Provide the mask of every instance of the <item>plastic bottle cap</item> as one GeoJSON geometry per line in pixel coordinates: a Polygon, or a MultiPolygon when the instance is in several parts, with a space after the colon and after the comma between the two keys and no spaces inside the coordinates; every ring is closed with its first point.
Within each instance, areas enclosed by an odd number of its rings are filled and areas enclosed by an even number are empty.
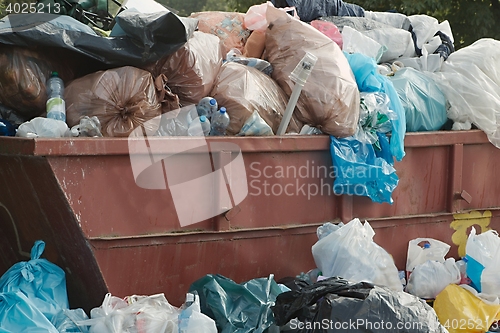
{"type": "Polygon", "coordinates": [[[209,104],[213,106],[216,105],[216,100],[213,98],[212,98],[209,103],[211,103],[209,104]]]}
{"type": "Polygon", "coordinates": [[[58,76],[58,72],[55,71],[51,73],[52,78],[53,77],[57,77],[58,76]]]}
{"type": "Polygon", "coordinates": [[[206,116],[202,115],[201,117],[200,115],[200,122],[206,122],[207,119],[206,116]]]}
{"type": "Polygon", "coordinates": [[[194,294],[190,293],[187,293],[186,296],[186,302],[194,302],[195,299],[194,294]]]}
{"type": "Polygon", "coordinates": [[[431,245],[429,243],[425,243],[424,246],[424,248],[430,248],[431,245]]]}
{"type": "Polygon", "coordinates": [[[225,107],[221,107],[220,110],[221,113],[225,113],[226,112],[226,108],[225,107]]]}

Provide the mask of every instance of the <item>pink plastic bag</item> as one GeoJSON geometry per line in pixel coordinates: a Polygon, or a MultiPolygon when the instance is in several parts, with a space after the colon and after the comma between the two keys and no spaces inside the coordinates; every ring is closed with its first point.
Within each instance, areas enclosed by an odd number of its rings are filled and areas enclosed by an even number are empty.
{"type": "MultiPolygon", "coordinates": [[[[265,32],[269,24],[266,13],[267,13],[267,8],[270,6],[274,8],[274,6],[269,0],[265,3],[251,6],[245,15],[244,21],[244,25],[246,29],[256,31],[265,32]]],[[[287,12],[293,12],[295,18],[299,19],[295,7],[288,7],[284,8],[278,8],[281,10],[287,12]]]]}
{"type": "Polygon", "coordinates": [[[313,20],[315,21],[311,21],[311,25],[318,30],[328,37],[333,41],[342,49],[343,47],[343,41],[342,36],[339,30],[336,25],[331,22],[324,21],[318,20],[313,20]]]}

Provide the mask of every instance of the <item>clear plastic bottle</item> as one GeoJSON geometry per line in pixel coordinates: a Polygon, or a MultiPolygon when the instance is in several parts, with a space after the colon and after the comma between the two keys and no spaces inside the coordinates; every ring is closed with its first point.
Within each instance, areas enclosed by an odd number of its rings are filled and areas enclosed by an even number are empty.
{"type": "Polygon", "coordinates": [[[52,72],[51,76],[47,82],[47,100],[46,104],[47,118],[50,118],[66,122],[66,115],[65,102],[63,97],[64,95],[64,84],[63,80],[59,77],[57,72],[52,72]]]}
{"type": "Polygon", "coordinates": [[[211,126],[210,122],[206,116],[200,116],[200,121],[204,136],[208,136],[211,130],[211,126]]]}
{"type": "Polygon", "coordinates": [[[195,295],[191,293],[187,293],[186,296],[186,301],[182,308],[180,313],[178,317],[178,332],[181,333],[187,333],[188,331],[189,323],[189,319],[191,315],[193,310],[191,306],[195,301],[195,295]]]}
{"type": "Polygon", "coordinates": [[[215,113],[212,117],[211,126],[211,130],[210,135],[213,136],[225,136],[226,134],[226,130],[229,125],[230,121],[229,115],[227,114],[226,109],[225,107],[221,107],[219,111],[215,113]]]}
{"type": "Polygon", "coordinates": [[[211,118],[213,114],[217,112],[218,107],[217,102],[214,98],[210,97],[203,97],[196,106],[197,112],[200,117],[202,116],[206,116],[207,118],[211,118]]]}
{"type": "Polygon", "coordinates": [[[202,116],[195,118],[190,124],[188,130],[188,136],[205,136],[209,135],[210,131],[210,122],[207,118],[206,116],[202,116]]]}

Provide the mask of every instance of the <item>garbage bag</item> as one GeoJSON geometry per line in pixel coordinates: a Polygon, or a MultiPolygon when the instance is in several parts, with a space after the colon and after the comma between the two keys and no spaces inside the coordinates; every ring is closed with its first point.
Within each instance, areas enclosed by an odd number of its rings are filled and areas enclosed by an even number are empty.
{"type": "Polygon", "coordinates": [[[476,233],[476,229],[472,226],[466,245],[466,251],[467,257],[474,260],[469,260],[467,267],[467,276],[472,280],[472,285],[478,292],[493,295],[500,296],[500,238],[497,232],[493,230],[486,231],[478,235],[476,233]]]}
{"type": "Polygon", "coordinates": [[[57,71],[64,82],[68,82],[74,78],[74,72],[70,66],[67,59],[68,53],[62,53],[50,48],[35,49],[31,49],[0,44],[0,102],[6,106],[13,109],[16,115],[26,120],[33,118],[42,114],[46,111],[47,94],[46,89],[46,83],[52,72],[57,71]]]}
{"type": "Polygon", "coordinates": [[[323,1],[325,0],[272,0],[272,3],[277,7],[295,7],[298,15],[302,21],[309,22],[323,16],[353,16],[364,17],[364,9],[358,5],[345,2],[341,0],[323,1]]]}
{"type": "MultiPolygon", "coordinates": [[[[66,286],[65,272],[61,268],[45,259],[40,258],[45,248],[45,244],[42,240],[37,240],[31,250],[31,260],[14,264],[0,279],[0,293],[21,292],[27,297],[32,305],[30,308],[35,307],[41,311],[49,321],[61,310],[69,308],[66,286]]],[[[28,306],[28,304],[22,304],[21,307],[28,306]]],[[[17,303],[22,301],[16,300],[17,303]]]]}
{"type": "Polygon", "coordinates": [[[487,304],[469,291],[455,284],[450,284],[436,297],[433,306],[437,314],[442,325],[451,333],[459,333],[463,332],[472,333],[481,333],[489,331],[490,326],[500,319],[500,305],[487,304]]]}
{"type": "Polygon", "coordinates": [[[461,279],[460,271],[456,265],[454,258],[449,258],[443,263],[436,261],[429,260],[421,264],[417,265],[411,273],[408,283],[406,287],[406,291],[411,294],[426,299],[434,299],[444,288],[450,284],[458,284],[461,279]]]}
{"type": "Polygon", "coordinates": [[[391,81],[386,77],[377,72],[377,65],[374,59],[359,53],[351,54],[344,53],[346,56],[354,74],[358,87],[361,92],[382,92],[388,95],[390,102],[390,109],[396,113],[397,118],[392,120],[392,133],[390,143],[390,150],[394,157],[400,162],[405,155],[404,146],[404,138],[406,130],[406,123],[405,112],[397,93],[391,81]]]}
{"type": "Polygon", "coordinates": [[[213,35],[197,31],[193,35],[181,48],[174,53],[163,58],[146,68],[156,77],[163,73],[168,79],[168,85],[172,93],[177,94],[180,100],[181,104],[197,104],[201,99],[209,94],[213,87],[222,63],[224,56],[220,39],[213,35]]]}
{"type": "Polygon", "coordinates": [[[417,238],[409,241],[407,254],[406,271],[411,272],[417,266],[424,263],[429,260],[436,261],[444,264],[446,255],[449,251],[450,245],[438,240],[430,238],[417,238]]]}
{"type": "Polygon", "coordinates": [[[245,43],[250,35],[250,31],[244,27],[245,13],[229,12],[206,11],[202,12],[193,13],[188,17],[198,19],[198,29],[203,32],[213,34],[220,38],[225,49],[223,54],[225,55],[233,48],[239,49],[243,54],[245,43]]]}
{"type": "Polygon", "coordinates": [[[20,125],[17,131],[16,136],[20,137],[33,138],[41,137],[44,138],[53,138],[70,137],[72,136],[69,128],[64,121],[48,118],[40,117],[36,117],[31,120],[20,125]]]}
{"type": "Polygon", "coordinates": [[[156,61],[168,54],[173,53],[187,41],[196,28],[197,21],[193,19],[180,17],[171,12],[143,13],[129,10],[116,15],[116,21],[128,36],[114,37],[107,38],[99,36],[88,26],[76,20],[69,16],[44,13],[24,14],[11,14],[0,20],[0,43],[27,47],[44,46],[57,47],[76,52],[112,66],[139,66],[156,61]]]}
{"type": "Polygon", "coordinates": [[[434,81],[424,74],[412,68],[404,68],[395,72],[394,76],[389,77],[395,88],[405,111],[406,125],[407,132],[428,131],[433,131],[438,130],[447,122],[446,98],[440,89],[434,81]]]}
{"type": "Polygon", "coordinates": [[[281,290],[275,281],[272,275],[267,278],[261,278],[253,279],[242,284],[238,284],[230,279],[220,275],[213,275],[209,274],[193,283],[189,290],[191,292],[196,291],[200,297],[200,301],[202,313],[206,314],[216,322],[219,332],[224,333],[248,333],[252,332],[259,333],[263,332],[274,323],[273,314],[271,308],[275,301],[281,290]]]}
{"type": "Polygon", "coordinates": [[[458,125],[466,123],[472,123],[487,134],[489,141],[495,146],[500,148],[500,111],[498,107],[500,103],[500,68],[499,64],[500,54],[500,41],[486,38],[478,41],[451,54],[443,64],[440,72],[426,73],[436,82],[443,92],[450,105],[448,112],[448,118],[452,120],[458,125]]]}
{"type": "Polygon", "coordinates": [[[310,24],[315,28],[331,39],[333,41],[342,49],[343,45],[342,35],[337,26],[331,22],[330,22],[323,20],[315,20],[310,22],[310,24]]]}
{"type": "Polygon", "coordinates": [[[178,333],[178,317],[181,311],[169,303],[163,294],[147,296],[139,296],[135,295],[122,299],[107,293],[101,306],[92,309],[90,313],[92,319],[79,321],[77,326],[89,326],[89,333],[111,333],[134,332],[163,333],[178,333]]]}
{"type": "Polygon", "coordinates": [[[377,244],[373,240],[375,233],[367,221],[363,225],[359,219],[354,219],[337,230],[332,232],[327,236],[320,239],[313,245],[312,252],[315,263],[325,277],[331,277],[338,276],[354,282],[360,282],[364,281],[391,288],[396,291],[402,291],[402,285],[400,281],[398,271],[390,254],[377,244]]]}
{"type": "Polygon", "coordinates": [[[50,320],[59,333],[75,333],[73,332],[82,333],[88,333],[89,331],[88,326],[80,326],[76,323],[89,319],[87,315],[83,309],[80,308],[71,310],[67,309],[63,309],[50,320]]]}
{"type": "MultiPolygon", "coordinates": [[[[240,132],[244,124],[252,115],[255,109],[259,114],[272,129],[274,134],[276,133],[287,106],[287,98],[284,92],[273,79],[256,69],[251,67],[234,62],[226,62],[221,69],[213,89],[210,95],[217,100],[219,106],[225,106],[230,119],[230,123],[227,132],[230,135],[235,135],[240,132]]],[[[292,118],[287,131],[298,133],[301,127],[299,122],[292,118]]]]}
{"type": "Polygon", "coordinates": [[[266,48],[264,56],[274,67],[272,76],[289,97],[294,87],[294,83],[289,76],[308,51],[318,58],[307,81],[302,90],[295,113],[299,121],[318,128],[323,132],[338,137],[346,137],[354,134],[356,129],[359,117],[359,91],[352,72],[339,46],[313,27],[292,17],[276,8],[269,7],[267,11],[268,18],[271,23],[266,33],[266,48]]]}
{"type": "MultiPolygon", "coordinates": [[[[377,156],[372,144],[368,142],[362,142],[351,136],[346,138],[340,139],[331,136],[331,144],[330,149],[333,161],[335,176],[333,191],[338,195],[345,194],[349,195],[368,196],[373,202],[384,203],[382,202],[393,203],[392,193],[396,187],[399,180],[395,169],[386,158],[377,156]]],[[[378,136],[380,144],[383,145],[384,136],[378,136]]]]}
{"type": "Polygon", "coordinates": [[[0,332],[5,333],[18,333],[22,332],[31,333],[60,333],[51,323],[35,304],[34,304],[20,291],[0,293],[0,332]]]}
{"type": "Polygon", "coordinates": [[[321,281],[297,291],[288,292],[279,295],[273,308],[277,324],[294,332],[405,332],[419,332],[423,333],[436,332],[443,333],[447,332],[440,324],[436,315],[432,308],[418,298],[403,292],[395,292],[387,288],[383,288],[366,283],[359,283],[355,284],[336,277],[321,281]],[[284,327],[284,323],[289,323],[284,327]]]}
{"type": "Polygon", "coordinates": [[[136,127],[144,125],[147,133],[154,133],[158,130],[159,122],[150,121],[161,114],[161,106],[157,96],[153,79],[150,73],[137,68],[127,66],[109,70],[97,72],[72,81],[65,90],[65,97],[67,112],[67,122],[70,127],[79,124],[81,118],[85,116],[91,117],[96,116],[101,123],[103,136],[113,137],[118,136],[128,136],[136,127]]]}

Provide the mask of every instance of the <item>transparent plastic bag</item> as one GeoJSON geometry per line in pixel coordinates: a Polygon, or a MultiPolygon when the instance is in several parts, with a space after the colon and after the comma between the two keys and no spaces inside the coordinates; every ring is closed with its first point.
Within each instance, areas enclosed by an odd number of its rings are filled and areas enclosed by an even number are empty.
{"type": "Polygon", "coordinates": [[[37,117],[33,119],[20,125],[17,131],[16,136],[20,137],[33,138],[41,137],[46,138],[51,138],[72,137],[71,133],[67,125],[64,121],[41,117],[37,117]]]}
{"type": "Polygon", "coordinates": [[[407,257],[406,271],[411,272],[417,266],[424,263],[429,260],[438,262],[443,263],[445,262],[445,257],[448,252],[451,246],[441,241],[430,238],[417,238],[410,241],[408,246],[407,257]]]}
{"type": "Polygon", "coordinates": [[[445,262],[431,261],[429,260],[416,266],[412,272],[405,290],[411,294],[426,299],[434,299],[444,288],[450,284],[458,284],[461,279],[460,272],[457,266],[456,266],[454,258],[448,258],[445,262]]]}

